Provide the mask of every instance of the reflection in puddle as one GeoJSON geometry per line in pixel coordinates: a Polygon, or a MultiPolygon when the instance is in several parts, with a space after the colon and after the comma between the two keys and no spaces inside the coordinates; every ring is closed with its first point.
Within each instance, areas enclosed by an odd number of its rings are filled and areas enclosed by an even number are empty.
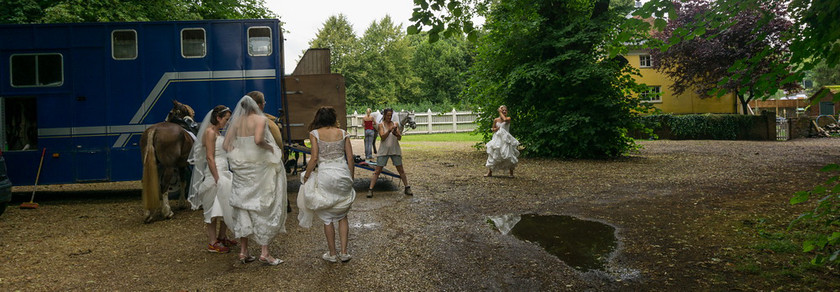
{"type": "Polygon", "coordinates": [[[597,270],[604,270],[610,256],[615,249],[617,244],[614,227],[596,221],[582,220],[571,216],[526,214],[524,215],[508,215],[491,218],[502,233],[507,233],[502,229],[509,229],[511,234],[521,240],[536,243],[548,252],[556,256],[570,266],[582,271],[597,270]]]}

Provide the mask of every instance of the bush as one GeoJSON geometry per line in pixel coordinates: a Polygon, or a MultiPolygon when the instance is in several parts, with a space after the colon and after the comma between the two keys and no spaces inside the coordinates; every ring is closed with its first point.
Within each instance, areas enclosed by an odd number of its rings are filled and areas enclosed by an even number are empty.
{"type": "MultiPolygon", "coordinates": [[[[641,123],[647,128],[653,129],[654,138],[679,139],[700,139],[723,140],[748,139],[756,139],[752,133],[756,127],[766,127],[767,125],[762,124],[763,119],[768,119],[764,116],[759,116],[732,114],[693,114],[681,115],[660,114],[641,117],[641,123]]],[[[635,136],[638,138],[650,138],[638,132],[635,136]]]]}
{"type": "MultiPolygon", "coordinates": [[[[825,264],[835,266],[840,263],[840,176],[834,175],[826,181],[810,190],[797,192],[790,200],[790,204],[794,205],[809,202],[814,205],[813,210],[802,214],[790,224],[789,229],[796,227],[803,228],[810,237],[802,243],[802,252],[813,253],[812,264],[825,264]]],[[[840,165],[830,164],[820,170],[824,172],[835,172],[840,171],[840,165]]]]}

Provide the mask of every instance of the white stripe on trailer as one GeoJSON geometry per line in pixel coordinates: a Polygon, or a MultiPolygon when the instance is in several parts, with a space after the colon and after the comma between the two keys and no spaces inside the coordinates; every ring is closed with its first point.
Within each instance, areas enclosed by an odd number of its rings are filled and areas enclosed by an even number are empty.
{"type": "MultiPolygon", "coordinates": [[[[235,70],[213,71],[166,72],[163,74],[156,85],[146,98],[131,120],[129,124],[138,124],[150,111],[168,84],[173,80],[210,79],[241,78],[268,77],[276,77],[276,69],[260,69],[258,70],[235,70]]],[[[128,140],[131,134],[121,134],[120,136],[112,147],[115,148],[124,147],[128,140]]],[[[143,132],[145,129],[138,132],[143,132]]]]}
{"type": "Polygon", "coordinates": [[[236,70],[214,71],[201,71],[179,72],[165,72],[161,77],[153,89],[146,98],[130,122],[130,124],[136,124],[149,112],[156,101],[162,93],[168,83],[174,80],[207,79],[239,78],[266,77],[276,77],[276,73],[275,69],[261,69],[259,70],[236,70]]]}
{"type": "Polygon", "coordinates": [[[126,125],[104,126],[78,127],[47,128],[38,129],[38,136],[48,138],[52,136],[89,135],[102,135],[118,133],[129,133],[127,134],[142,132],[152,125],[140,124],[138,125],[126,125]]]}

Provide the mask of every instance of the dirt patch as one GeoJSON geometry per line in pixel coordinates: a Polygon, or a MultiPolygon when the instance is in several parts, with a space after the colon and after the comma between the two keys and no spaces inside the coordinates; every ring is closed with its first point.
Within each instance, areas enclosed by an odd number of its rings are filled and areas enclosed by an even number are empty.
{"type": "MultiPolygon", "coordinates": [[[[382,179],[372,200],[363,196],[371,172],[356,170],[357,199],[350,214],[352,262],[332,265],[318,258],[326,247],[321,228],[303,229],[296,224],[296,208],[286,223],[288,233],[279,235],[270,250],[287,262],[277,267],[237,263],[235,253],[221,255],[205,253],[201,211],[179,210],[173,219],[143,225],[138,182],[51,186],[39,187],[36,210],[9,208],[0,221],[0,290],[217,290],[221,289],[278,290],[654,290],[833,290],[838,288],[838,271],[824,268],[804,268],[804,274],[784,273],[800,266],[809,257],[762,247],[762,232],[781,229],[807,206],[790,206],[787,202],[793,192],[810,188],[828,176],[817,172],[824,164],[840,160],[839,139],[806,139],[783,142],[718,141],[642,141],[643,149],[625,158],[609,160],[522,159],[515,178],[483,178],[485,154],[470,147],[470,142],[404,142],[404,161],[415,197],[402,195],[399,180],[382,179]],[[607,271],[580,273],[534,244],[497,233],[487,221],[488,216],[525,213],[568,215],[604,222],[616,227],[621,244],[607,271]]],[[[15,187],[13,206],[29,199],[31,187],[15,187]]],[[[293,206],[299,185],[297,177],[289,176],[289,193],[293,206]]],[[[361,141],[354,141],[355,152],[362,153],[361,141]]]]}

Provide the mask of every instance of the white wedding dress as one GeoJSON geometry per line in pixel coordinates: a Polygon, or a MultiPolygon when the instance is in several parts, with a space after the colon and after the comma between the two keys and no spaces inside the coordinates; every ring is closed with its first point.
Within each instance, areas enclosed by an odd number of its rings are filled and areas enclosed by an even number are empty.
{"type": "Polygon", "coordinates": [[[309,179],[300,187],[297,199],[299,211],[299,225],[307,228],[311,226],[315,214],[326,224],[337,222],[345,217],[355,199],[356,192],[353,188],[353,183],[346,158],[344,146],[348,135],[342,130],[343,139],[331,142],[321,141],[317,129],[310,132],[317,140],[318,150],[318,164],[316,169],[310,174],[309,179]]]}
{"type": "Polygon", "coordinates": [[[194,176],[194,178],[201,178],[192,180],[194,192],[191,192],[188,199],[194,211],[200,207],[204,208],[204,217],[205,223],[211,223],[212,218],[223,217],[225,222],[229,225],[232,221],[232,209],[229,203],[231,191],[232,175],[228,167],[228,161],[226,153],[222,147],[224,139],[223,135],[216,136],[214,160],[219,177],[218,183],[215,181],[209,168],[206,164],[202,169],[195,168],[193,171],[199,172],[198,176],[194,176]]]}
{"type": "Polygon", "coordinates": [[[519,150],[516,148],[520,145],[519,141],[512,136],[509,131],[510,122],[497,122],[496,125],[499,129],[494,133],[492,138],[486,145],[486,150],[488,157],[485,166],[489,168],[493,171],[507,171],[514,168],[518,162],[519,150]]]}
{"type": "Polygon", "coordinates": [[[287,198],[286,194],[286,173],[282,162],[280,149],[275,143],[266,126],[266,140],[274,150],[273,153],[256,145],[253,136],[237,137],[233,144],[234,148],[228,154],[228,159],[233,176],[232,183],[233,189],[229,204],[233,207],[233,230],[236,238],[249,237],[261,245],[267,245],[278,233],[285,233],[286,207],[287,198]]]}

